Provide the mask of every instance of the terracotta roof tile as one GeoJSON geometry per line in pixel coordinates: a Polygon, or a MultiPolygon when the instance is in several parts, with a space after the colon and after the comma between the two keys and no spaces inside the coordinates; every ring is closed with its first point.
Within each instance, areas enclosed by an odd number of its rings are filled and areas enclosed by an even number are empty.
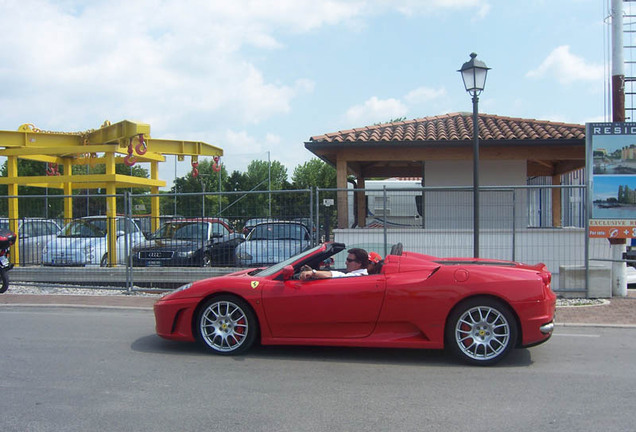
{"type": "MultiPolygon", "coordinates": [[[[392,123],[364,127],[311,137],[309,141],[326,143],[385,142],[420,142],[427,141],[434,142],[461,141],[472,140],[472,113],[450,113],[442,115],[392,123]]],[[[585,125],[570,124],[531,119],[526,119],[484,114],[479,114],[479,129],[480,139],[487,140],[506,140],[510,141],[523,140],[585,139],[585,125]]]]}

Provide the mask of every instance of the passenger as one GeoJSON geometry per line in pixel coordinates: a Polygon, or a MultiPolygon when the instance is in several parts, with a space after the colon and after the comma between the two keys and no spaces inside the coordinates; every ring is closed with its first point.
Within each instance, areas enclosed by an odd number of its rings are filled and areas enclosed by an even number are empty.
{"type": "Polygon", "coordinates": [[[346,261],[346,273],[330,270],[303,269],[300,274],[300,280],[317,279],[322,279],[346,277],[368,275],[367,268],[369,264],[368,254],[364,249],[356,248],[348,249],[348,255],[346,261]]]}
{"type": "Polygon", "coordinates": [[[370,252],[368,256],[369,264],[367,268],[368,275],[369,274],[376,274],[380,273],[383,263],[381,255],[375,252],[370,252]]]}

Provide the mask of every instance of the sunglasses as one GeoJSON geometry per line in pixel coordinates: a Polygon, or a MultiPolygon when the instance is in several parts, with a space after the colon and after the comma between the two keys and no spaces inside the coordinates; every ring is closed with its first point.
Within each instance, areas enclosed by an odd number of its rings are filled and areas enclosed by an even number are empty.
{"type": "Polygon", "coordinates": [[[355,259],[346,258],[346,262],[357,262],[357,260],[355,259]]]}

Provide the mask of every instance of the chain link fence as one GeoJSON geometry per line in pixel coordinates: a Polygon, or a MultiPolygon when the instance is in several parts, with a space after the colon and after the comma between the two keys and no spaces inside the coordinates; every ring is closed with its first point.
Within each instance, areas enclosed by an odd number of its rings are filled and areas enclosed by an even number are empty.
{"type": "MultiPolygon", "coordinates": [[[[189,193],[133,194],[128,192],[116,195],[117,217],[106,218],[107,196],[103,194],[77,194],[69,197],[56,193],[3,198],[0,202],[0,225],[9,226],[8,199],[17,199],[20,217],[17,221],[19,257],[12,256],[15,266],[13,280],[36,283],[59,283],[133,290],[169,289],[192,280],[223,274],[241,268],[273,264],[320,241],[333,240],[386,255],[393,244],[402,243],[405,250],[441,257],[464,257],[473,255],[473,229],[472,188],[458,187],[387,188],[363,189],[365,210],[359,212],[353,190],[325,189],[189,193]],[[347,196],[346,227],[338,227],[338,194],[347,196]],[[68,220],[64,218],[64,206],[72,205],[74,218],[68,220]],[[250,236],[257,222],[270,222],[250,236]],[[153,200],[160,210],[159,216],[151,216],[153,200]],[[355,215],[366,215],[361,221],[355,215]]],[[[563,274],[571,269],[588,269],[589,258],[610,259],[608,241],[586,239],[585,186],[560,186],[538,185],[522,187],[484,187],[480,189],[480,257],[546,264],[552,273],[554,291],[585,291],[587,286],[565,286],[563,274]]]]}

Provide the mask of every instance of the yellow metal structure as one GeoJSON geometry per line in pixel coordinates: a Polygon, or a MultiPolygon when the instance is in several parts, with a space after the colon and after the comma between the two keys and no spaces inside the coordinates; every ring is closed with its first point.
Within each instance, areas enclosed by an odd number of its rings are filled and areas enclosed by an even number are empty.
{"type": "MultiPolygon", "coordinates": [[[[151,194],[157,194],[166,183],[158,178],[159,164],[165,161],[165,155],[175,155],[181,160],[188,155],[196,162],[199,156],[223,156],[223,149],[201,142],[156,139],[150,138],[150,125],[138,122],[124,121],[113,124],[107,121],[98,129],[75,133],[42,131],[30,124],[24,124],[16,131],[0,131],[0,156],[7,157],[7,177],[0,177],[0,184],[8,184],[10,229],[17,233],[19,216],[18,203],[18,186],[29,186],[64,189],[64,218],[72,219],[72,190],[77,189],[106,189],[106,200],[107,216],[111,222],[109,229],[109,251],[115,251],[116,245],[115,232],[116,200],[115,195],[118,188],[149,187],[151,194]],[[19,176],[17,161],[20,158],[61,165],[62,173],[54,176],[19,176]],[[150,163],[150,179],[116,174],[115,164],[125,162],[133,162],[150,163]],[[87,175],[72,175],[72,166],[88,164],[105,164],[105,174],[87,175]]],[[[151,198],[151,213],[154,230],[159,219],[159,197],[151,198]]],[[[17,241],[12,252],[15,263],[19,264],[19,247],[17,241]]],[[[116,265],[116,253],[109,253],[109,265],[116,265]]]]}

